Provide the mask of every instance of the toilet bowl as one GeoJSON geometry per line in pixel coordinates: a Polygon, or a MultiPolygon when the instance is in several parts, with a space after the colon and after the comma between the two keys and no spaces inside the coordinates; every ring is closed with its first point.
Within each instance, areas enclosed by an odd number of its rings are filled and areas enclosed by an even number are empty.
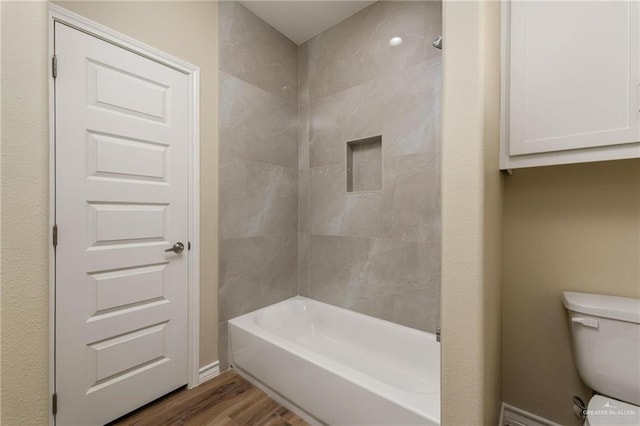
{"type": "Polygon", "coordinates": [[[583,426],[636,426],[640,425],[640,407],[600,395],[595,395],[590,399],[587,410],[587,417],[583,426]]]}
{"type": "Polygon", "coordinates": [[[588,403],[585,425],[592,426],[640,426],[640,299],[572,292],[563,292],[563,303],[569,314],[574,360],[579,374],[583,382],[597,393],[588,403]]]}

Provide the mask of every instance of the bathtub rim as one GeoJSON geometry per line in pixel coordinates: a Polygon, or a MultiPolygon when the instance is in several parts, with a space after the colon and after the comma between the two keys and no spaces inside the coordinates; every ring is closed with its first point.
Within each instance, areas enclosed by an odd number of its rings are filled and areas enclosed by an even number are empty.
{"type": "MultiPolygon", "coordinates": [[[[298,295],[239,316],[228,321],[228,327],[237,327],[257,338],[271,344],[288,353],[301,358],[307,362],[316,365],[322,369],[343,379],[399,406],[416,415],[427,419],[437,424],[441,423],[441,390],[442,386],[440,370],[441,358],[441,347],[434,334],[342,308],[302,296],[298,295]],[[369,321],[394,327],[415,335],[427,335],[433,337],[434,344],[439,348],[440,361],[438,366],[439,388],[438,392],[416,393],[402,390],[315,351],[304,347],[257,325],[253,320],[260,311],[273,308],[279,305],[290,303],[297,301],[302,301],[320,305],[325,308],[359,318],[364,317],[369,321]],[[430,397],[437,398],[437,403],[424,410],[421,410],[399,398],[398,394],[405,396],[409,399],[416,399],[415,395],[420,395],[424,398],[430,397]]],[[[236,364],[233,357],[231,333],[229,330],[229,356],[230,364],[248,374],[244,369],[236,364]]]]}

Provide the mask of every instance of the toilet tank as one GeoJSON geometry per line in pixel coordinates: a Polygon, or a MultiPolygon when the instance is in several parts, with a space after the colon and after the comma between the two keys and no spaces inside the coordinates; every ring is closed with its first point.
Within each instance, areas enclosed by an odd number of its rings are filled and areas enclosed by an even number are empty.
{"type": "Polygon", "coordinates": [[[640,405],[640,299],[627,298],[574,292],[563,292],[563,302],[568,311],[573,347],[573,353],[577,369],[583,382],[596,392],[636,405],[640,405]]]}

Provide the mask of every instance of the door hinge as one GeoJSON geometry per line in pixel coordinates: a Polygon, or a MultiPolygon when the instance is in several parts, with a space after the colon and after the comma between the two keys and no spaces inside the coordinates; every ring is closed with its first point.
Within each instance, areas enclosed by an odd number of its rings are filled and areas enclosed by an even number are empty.
{"type": "Polygon", "coordinates": [[[53,247],[57,247],[58,241],[58,229],[57,224],[53,226],[53,236],[52,234],[53,247]]]}
{"type": "Polygon", "coordinates": [[[189,240],[187,246],[189,252],[191,249],[191,243],[189,240]]]}
{"type": "Polygon", "coordinates": [[[58,401],[57,394],[58,393],[54,393],[52,396],[52,412],[55,416],[57,414],[58,408],[57,399],[58,401]]]}
{"type": "Polygon", "coordinates": [[[57,55],[53,55],[52,58],[52,75],[54,79],[57,78],[57,55]]]}

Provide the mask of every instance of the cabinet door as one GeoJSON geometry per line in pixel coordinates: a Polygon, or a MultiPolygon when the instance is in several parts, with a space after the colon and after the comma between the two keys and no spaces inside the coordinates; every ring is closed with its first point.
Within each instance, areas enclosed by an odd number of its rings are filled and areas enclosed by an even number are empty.
{"type": "Polygon", "coordinates": [[[511,1],[509,37],[509,126],[508,131],[510,156],[626,144],[640,141],[640,5],[638,1],[619,2],[563,1],[511,1]]]}

